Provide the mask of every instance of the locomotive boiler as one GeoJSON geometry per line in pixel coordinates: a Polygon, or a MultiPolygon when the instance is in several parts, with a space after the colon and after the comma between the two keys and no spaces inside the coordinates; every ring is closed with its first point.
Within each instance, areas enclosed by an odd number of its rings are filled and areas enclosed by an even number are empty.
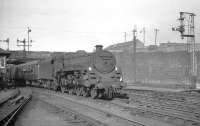
{"type": "Polygon", "coordinates": [[[56,90],[61,90],[64,94],[64,92],[81,96],[90,96],[93,98],[101,98],[103,97],[108,98],[112,98],[119,94],[120,89],[124,86],[121,69],[117,65],[115,57],[111,52],[104,50],[102,45],[97,45],[95,51],[91,53],[87,53],[83,51],[79,51],[75,53],[71,53],[66,55],[57,56],[57,55],[47,59],[39,61],[36,61],[15,66],[15,73],[14,80],[23,81],[27,84],[51,89],[56,90]]]}

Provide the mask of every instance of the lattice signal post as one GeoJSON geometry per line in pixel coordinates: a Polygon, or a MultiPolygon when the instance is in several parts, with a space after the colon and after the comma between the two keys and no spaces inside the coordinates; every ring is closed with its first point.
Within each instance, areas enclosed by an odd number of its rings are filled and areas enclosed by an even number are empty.
{"type": "MultiPolygon", "coordinates": [[[[25,37],[23,40],[19,40],[19,39],[17,39],[17,46],[22,46],[23,47],[24,56],[26,56],[26,47],[28,47],[28,50],[31,45],[30,44],[29,41],[26,41],[25,37]],[[20,43],[22,43],[20,44],[20,43]]],[[[30,42],[32,42],[32,40],[30,40],[30,42]]],[[[29,50],[28,51],[29,51],[29,50]]]]}
{"type": "Polygon", "coordinates": [[[171,29],[174,31],[179,31],[181,33],[181,37],[182,39],[187,38],[187,50],[190,55],[189,62],[190,60],[190,68],[189,66],[190,70],[189,75],[191,84],[191,88],[196,88],[197,72],[197,60],[195,48],[196,48],[195,45],[195,31],[194,18],[195,14],[194,13],[184,12],[180,12],[180,16],[178,20],[179,20],[180,24],[178,27],[174,28],[171,29]]]}
{"type": "Polygon", "coordinates": [[[17,46],[22,46],[23,48],[24,56],[26,56],[26,46],[29,54],[30,48],[32,45],[31,44],[33,41],[34,40],[30,40],[30,33],[32,30],[28,27],[27,29],[27,33],[28,37],[27,38],[27,42],[25,38],[22,40],[17,39],[17,46]],[[20,43],[21,43],[21,44],[20,45],[20,43]]]}

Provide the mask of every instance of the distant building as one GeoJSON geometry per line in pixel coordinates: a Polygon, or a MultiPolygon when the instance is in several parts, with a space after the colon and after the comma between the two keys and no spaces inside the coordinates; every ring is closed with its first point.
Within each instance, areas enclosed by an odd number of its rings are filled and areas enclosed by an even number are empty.
{"type": "MultiPolygon", "coordinates": [[[[170,42],[166,42],[168,43],[160,43],[160,45],[158,49],[159,51],[170,52],[183,51],[187,51],[191,52],[192,50],[192,45],[187,43],[176,43],[172,42],[174,43],[170,42]]],[[[195,43],[195,49],[196,51],[200,51],[200,43],[195,43]]]]}
{"type": "MultiPolygon", "coordinates": [[[[128,52],[133,51],[133,41],[129,41],[127,42],[119,43],[112,45],[111,45],[105,49],[108,50],[112,52],[117,52],[130,51],[128,52]]],[[[137,38],[136,43],[136,47],[137,49],[144,48],[144,43],[143,43],[139,40],[137,38]]]]}
{"type": "Polygon", "coordinates": [[[10,55],[8,60],[7,61],[8,64],[15,64],[15,65],[24,63],[37,60],[49,58],[51,56],[52,52],[44,51],[31,51],[25,55],[23,51],[10,51],[10,55]]]}
{"type": "MultiPolygon", "coordinates": [[[[154,45],[150,45],[145,47],[143,43],[139,40],[137,40],[137,45],[136,50],[137,48],[136,52],[144,52],[148,53],[149,52],[172,52],[183,51],[187,51],[191,52],[192,50],[192,45],[187,43],[178,43],[172,42],[162,43],[161,42],[159,46],[154,45]]],[[[133,43],[132,41],[128,41],[130,42],[118,43],[107,47],[106,50],[108,50],[112,52],[118,53],[120,52],[124,52],[124,51],[132,53],[133,51],[133,43]]],[[[195,49],[196,51],[200,51],[200,43],[195,43],[195,49]]]]}

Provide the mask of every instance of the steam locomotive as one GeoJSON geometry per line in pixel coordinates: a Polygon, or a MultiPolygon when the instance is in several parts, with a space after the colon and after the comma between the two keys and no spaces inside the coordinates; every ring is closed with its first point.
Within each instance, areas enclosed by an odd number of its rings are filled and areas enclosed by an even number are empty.
{"type": "Polygon", "coordinates": [[[116,64],[116,60],[114,56],[111,52],[104,50],[102,45],[97,45],[96,50],[92,53],[88,53],[81,51],[71,54],[58,56],[54,56],[48,59],[37,61],[30,62],[14,66],[9,67],[7,70],[7,76],[9,81],[13,83],[23,84],[51,89],[54,90],[59,90],[64,93],[65,92],[70,94],[74,94],[80,96],[90,96],[93,98],[112,98],[119,94],[121,89],[125,86],[123,82],[122,73],[120,68],[116,64]]]}

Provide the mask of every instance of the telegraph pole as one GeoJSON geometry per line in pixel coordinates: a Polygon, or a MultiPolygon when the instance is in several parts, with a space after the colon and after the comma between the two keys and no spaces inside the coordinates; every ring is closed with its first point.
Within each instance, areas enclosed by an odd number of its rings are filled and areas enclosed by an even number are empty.
{"type": "Polygon", "coordinates": [[[145,46],[145,41],[146,33],[145,26],[143,29],[143,40],[145,46]]]}
{"type": "Polygon", "coordinates": [[[146,35],[145,37],[146,33],[145,27],[143,27],[141,31],[140,29],[140,33],[143,33],[143,41],[145,47],[145,41],[146,35]]]}
{"type": "Polygon", "coordinates": [[[7,44],[7,49],[9,52],[9,45],[10,39],[8,38],[5,40],[0,40],[0,42],[8,43],[7,44]]]}
{"type": "Polygon", "coordinates": [[[128,33],[124,32],[124,41],[127,42],[127,34],[128,33]]]}
{"type": "Polygon", "coordinates": [[[195,48],[196,48],[195,45],[195,33],[194,18],[195,14],[194,13],[184,12],[180,12],[180,18],[178,19],[180,23],[180,25],[176,28],[172,28],[173,31],[179,31],[181,33],[181,37],[183,40],[186,36],[187,40],[187,46],[190,46],[188,47],[187,47],[188,53],[191,54],[190,57],[191,61],[190,59],[190,65],[191,67],[189,75],[190,80],[191,84],[190,88],[194,89],[196,88],[197,74],[197,60],[195,48]]]}
{"type": "Polygon", "coordinates": [[[31,31],[31,30],[28,26],[28,32],[27,30],[28,36],[28,54],[30,50],[29,51],[29,46],[31,46],[30,43],[29,38],[29,34],[31,31]]]}
{"type": "Polygon", "coordinates": [[[145,46],[145,41],[146,35],[145,37],[146,33],[145,27],[144,26],[140,32],[141,33],[143,33],[143,42],[145,46]]]}
{"type": "Polygon", "coordinates": [[[154,29],[155,33],[155,45],[157,45],[157,34],[159,30],[159,29],[156,28],[154,29]]]}
{"type": "Polygon", "coordinates": [[[136,37],[137,29],[135,25],[133,32],[133,57],[134,71],[134,81],[136,84],[137,78],[137,70],[136,57],[136,47],[137,49],[136,45],[137,47],[136,37]]]}

